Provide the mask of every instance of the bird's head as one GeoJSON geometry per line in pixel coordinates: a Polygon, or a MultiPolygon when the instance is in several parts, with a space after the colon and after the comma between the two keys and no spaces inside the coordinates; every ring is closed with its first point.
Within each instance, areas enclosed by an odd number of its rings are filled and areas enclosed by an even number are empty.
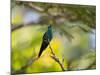
{"type": "Polygon", "coordinates": [[[52,26],[50,25],[49,24],[48,29],[51,29],[52,26]]]}

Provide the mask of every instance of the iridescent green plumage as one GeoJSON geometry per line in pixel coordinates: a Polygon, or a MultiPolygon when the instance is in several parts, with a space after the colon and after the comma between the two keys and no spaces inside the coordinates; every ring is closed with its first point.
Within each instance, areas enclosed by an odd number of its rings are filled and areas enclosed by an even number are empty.
{"type": "Polygon", "coordinates": [[[42,41],[42,43],[38,57],[40,57],[43,51],[46,49],[50,42],[52,38],[52,28],[50,24],[48,27],[48,30],[44,33],[42,41]]]}

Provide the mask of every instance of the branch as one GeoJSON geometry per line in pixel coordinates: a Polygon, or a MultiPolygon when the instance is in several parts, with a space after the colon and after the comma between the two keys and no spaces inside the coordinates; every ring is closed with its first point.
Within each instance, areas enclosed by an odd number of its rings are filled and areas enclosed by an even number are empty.
{"type": "Polygon", "coordinates": [[[93,63],[92,63],[85,69],[88,69],[86,70],[91,69],[91,67],[95,64],[97,63],[95,61],[97,60],[93,61],[93,63]]]}
{"type": "Polygon", "coordinates": [[[30,2],[31,3],[25,3],[24,5],[28,7],[29,8],[31,8],[31,10],[34,10],[42,14],[40,15],[42,16],[40,21],[37,23],[32,22],[32,23],[27,24],[23,25],[25,24],[15,25],[12,24],[11,32],[12,31],[13,31],[17,29],[22,28],[22,27],[36,24],[41,24],[39,25],[43,24],[41,25],[46,24],[50,24],[49,21],[52,22],[49,20],[52,20],[53,24],[56,25],[61,24],[56,22],[56,21],[58,18],[56,17],[60,17],[59,18],[63,16],[65,17],[66,16],[62,14],[64,13],[57,14],[56,16],[52,14],[49,13],[48,10],[51,6],[51,5],[46,7],[45,9],[36,5],[35,5],[30,2]],[[47,17],[45,20],[44,17],[47,17]],[[47,20],[48,20],[48,21],[47,22],[47,20]]]}
{"type": "Polygon", "coordinates": [[[12,70],[11,75],[15,75],[19,73],[22,73],[24,69],[25,69],[31,65],[34,61],[38,59],[38,57],[34,58],[34,54],[32,54],[32,55],[26,64],[24,65],[20,68],[15,71],[13,71],[12,70]]]}
{"type": "Polygon", "coordinates": [[[59,59],[55,54],[53,51],[53,50],[50,45],[49,43],[49,47],[50,49],[52,54],[51,58],[55,60],[60,66],[63,72],[64,71],[65,71],[63,64],[61,63],[59,59]]]}
{"type": "Polygon", "coordinates": [[[19,29],[23,27],[36,25],[45,25],[40,23],[36,23],[30,22],[32,23],[26,24],[14,25],[12,23],[11,30],[12,31],[19,29]]]}
{"type": "Polygon", "coordinates": [[[21,28],[25,25],[20,24],[22,25],[12,25],[11,27],[11,31],[13,31],[17,29],[21,28]]]}

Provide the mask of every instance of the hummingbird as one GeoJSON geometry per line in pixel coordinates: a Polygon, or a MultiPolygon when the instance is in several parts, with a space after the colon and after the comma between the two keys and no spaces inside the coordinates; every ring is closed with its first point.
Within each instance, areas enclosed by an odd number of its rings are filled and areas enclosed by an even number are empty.
{"type": "Polygon", "coordinates": [[[53,26],[49,25],[47,30],[44,34],[42,39],[42,43],[40,49],[38,56],[39,57],[40,57],[43,51],[47,48],[49,44],[52,39],[53,35],[52,37],[52,27],[53,26]]]}

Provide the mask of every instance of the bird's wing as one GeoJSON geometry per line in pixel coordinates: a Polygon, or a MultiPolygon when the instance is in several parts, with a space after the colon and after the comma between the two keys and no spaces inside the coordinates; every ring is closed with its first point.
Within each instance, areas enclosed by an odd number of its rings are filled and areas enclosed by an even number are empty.
{"type": "Polygon", "coordinates": [[[42,43],[38,57],[40,57],[44,49],[45,50],[46,49],[49,43],[48,40],[48,36],[46,32],[43,37],[42,43]]]}
{"type": "Polygon", "coordinates": [[[47,42],[48,44],[50,42],[50,38],[48,32],[45,32],[44,36],[43,37],[43,41],[47,42]]]}

